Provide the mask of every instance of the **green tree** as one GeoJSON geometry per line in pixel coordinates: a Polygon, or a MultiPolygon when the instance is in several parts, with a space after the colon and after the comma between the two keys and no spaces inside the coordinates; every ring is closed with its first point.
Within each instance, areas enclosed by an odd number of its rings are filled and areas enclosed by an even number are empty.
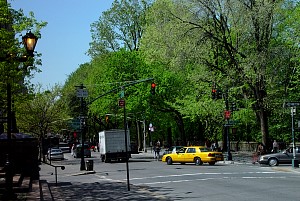
{"type": "MultiPolygon", "coordinates": [[[[19,126],[20,130],[27,133],[31,133],[33,136],[39,138],[41,143],[46,137],[48,133],[54,134],[58,134],[61,130],[67,128],[66,124],[69,117],[65,111],[67,111],[66,104],[61,97],[61,87],[57,85],[49,90],[42,90],[40,85],[37,88],[35,94],[32,95],[30,101],[27,100],[22,103],[18,105],[18,111],[19,126]]],[[[40,146],[42,151],[42,144],[41,146],[40,146]]]]}
{"type": "Polygon", "coordinates": [[[0,43],[1,47],[0,54],[0,72],[1,76],[0,85],[0,104],[1,102],[0,110],[1,116],[8,112],[6,106],[7,99],[6,94],[8,83],[11,85],[14,105],[18,105],[19,102],[27,98],[32,89],[32,85],[30,85],[30,78],[32,78],[34,72],[40,70],[36,67],[42,62],[37,58],[41,55],[36,53],[35,58],[30,58],[25,62],[21,62],[20,60],[23,56],[27,56],[25,49],[20,41],[22,36],[25,31],[31,30],[36,36],[40,38],[40,30],[48,24],[44,22],[39,22],[34,18],[34,14],[31,12],[28,17],[24,15],[23,10],[18,10],[18,11],[11,9],[10,4],[8,4],[6,0],[0,0],[0,35],[1,39],[0,43]]]}
{"type": "Polygon", "coordinates": [[[88,54],[92,57],[103,54],[113,51],[117,51],[121,48],[131,51],[139,49],[140,40],[143,34],[145,23],[145,13],[148,8],[151,4],[152,0],[115,0],[112,5],[110,9],[102,13],[98,21],[94,22],[91,26],[92,40],[88,54]]]}
{"type": "MultiPolygon", "coordinates": [[[[283,63],[282,59],[275,60],[271,59],[275,57],[281,58],[285,57],[277,50],[280,48],[286,52],[288,50],[279,44],[273,42],[277,39],[272,35],[274,28],[280,21],[275,21],[274,17],[282,6],[282,2],[266,1],[240,1],[230,2],[221,0],[211,1],[178,1],[158,0],[150,11],[149,24],[144,35],[143,40],[144,47],[143,49],[150,61],[164,61],[168,66],[164,67],[169,70],[179,72],[180,69],[187,75],[190,82],[195,82],[190,85],[197,89],[199,85],[206,86],[206,92],[211,90],[212,83],[217,83],[224,93],[228,91],[231,99],[240,99],[249,100],[247,107],[251,107],[257,118],[260,128],[263,143],[267,144],[268,134],[268,124],[270,113],[273,109],[271,101],[276,100],[282,103],[282,99],[272,97],[268,97],[270,91],[274,91],[275,84],[277,84],[277,79],[280,75],[275,72],[273,68],[280,70],[283,63]]],[[[180,102],[185,101],[185,106],[191,105],[195,105],[195,96],[192,95],[179,102],[174,103],[178,105],[180,102]]],[[[209,103],[207,97],[198,100],[209,103]]],[[[213,109],[220,108],[215,106],[213,109]]]]}

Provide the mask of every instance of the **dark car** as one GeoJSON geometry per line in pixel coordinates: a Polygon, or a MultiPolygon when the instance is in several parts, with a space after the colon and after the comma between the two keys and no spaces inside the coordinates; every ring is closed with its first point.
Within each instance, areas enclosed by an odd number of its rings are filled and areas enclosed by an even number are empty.
{"type": "MultiPolygon", "coordinates": [[[[78,146],[77,144],[74,150],[73,153],[74,158],[80,158],[81,156],[81,152],[82,144],[78,144],[78,146]]],[[[84,144],[84,157],[88,157],[89,158],[91,157],[91,153],[90,146],[88,144],[84,144]]]]}
{"type": "MultiPolygon", "coordinates": [[[[259,157],[258,162],[260,164],[265,164],[271,166],[277,166],[280,164],[290,164],[292,163],[293,155],[293,148],[291,147],[283,151],[277,153],[262,155],[259,157]]],[[[296,147],[296,152],[295,157],[296,155],[296,160],[300,161],[300,147],[296,147]]]]}

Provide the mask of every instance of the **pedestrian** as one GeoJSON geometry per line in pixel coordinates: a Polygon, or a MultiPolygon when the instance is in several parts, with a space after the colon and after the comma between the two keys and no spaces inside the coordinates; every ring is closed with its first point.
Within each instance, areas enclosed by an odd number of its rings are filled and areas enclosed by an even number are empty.
{"type": "Polygon", "coordinates": [[[257,148],[257,151],[259,155],[261,155],[265,154],[264,145],[261,143],[260,143],[257,148]]]}
{"type": "Polygon", "coordinates": [[[157,155],[156,154],[156,145],[154,145],[153,148],[154,159],[156,159],[157,155]]]}
{"type": "Polygon", "coordinates": [[[160,158],[160,153],[161,147],[160,146],[160,142],[158,141],[155,148],[155,154],[158,161],[160,158]]]}
{"type": "Polygon", "coordinates": [[[75,144],[73,144],[71,148],[71,154],[73,157],[74,154],[75,144]]]}
{"type": "Polygon", "coordinates": [[[216,151],[216,147],[217,149],[216,144],[215,142],[211,144],[211,149],[212,151],[216,151]]]}
{"type": "Polygon", "coordinates": [[[273,153],[277,153],[278,151],[278,147],[279,147],[277,142],[278,141],[274,140],[273,145],[273,150],[272,151],[273,153]]]}

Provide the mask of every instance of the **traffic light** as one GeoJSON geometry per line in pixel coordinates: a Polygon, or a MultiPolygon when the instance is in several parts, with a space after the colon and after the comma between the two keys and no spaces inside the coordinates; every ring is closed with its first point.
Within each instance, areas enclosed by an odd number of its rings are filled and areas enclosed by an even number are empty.
{"type": "Polygon", "coordinates": [[[80,118],[80,129],[84,129],[85,125],[85,119],[84,118],[80,118]]]}
{"type": "Polygon", "coordinates": [[[154,95],[155,95],[155,91],[156,85],[153,81],[151,84],[151,94],[154,95]]]}
{"type": "Polygon", "coordinates": [[[222,91],[218,89],[214,88],[212,88],[212,98],[213,100],[218,99],[222,99],[222,91]]]}
{"type": "Polygon", "coordinates": [[[222,91],[221,90],[217,90],[216,93],[217,99],[222,99],[223,95],[222,96],[222,91]]]}
{"type": "Polygon", "coordinates": [[[236,105],[235,101],[234,103],[233,101],[231,104],[231,111],[236,111],[237,110],[236,105]]]}
{"type": "Polygon", "coordinates": [[[213,100],[217,99],[217,90],[214,88],[212,88],[212,98],[213,100]]]}

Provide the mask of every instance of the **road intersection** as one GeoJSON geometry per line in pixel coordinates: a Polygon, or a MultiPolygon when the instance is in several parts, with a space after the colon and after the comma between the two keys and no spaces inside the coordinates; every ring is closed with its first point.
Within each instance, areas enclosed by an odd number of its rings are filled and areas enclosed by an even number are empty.
{"type": "Polygon", "coordinates": [[[67,169],[58,171],[58,185],[54,186],[54,180],[53,169],[43,164],[40,177],[48,182],[52,193],[55,198],[63,200],[72,200],[73,196],[77,196],[79,200],[96,200],[101,197],[110,200],[118,199],[125,196],[138,200],[147,198],[149,200],[199,200],[199,196],[203,200],[223,200],[224,198],[240,200],[253,200],[254,198],[264,196],[264,200],[280,200],[288,198],[296,198],[298,194],[297,188],[300,177],[299,171],[292,169],[289,165],[274,167],[253,165],[249,155],[247,162],[243,154],[243,160],[234,155],[233,161],[220,162],[213,166],[208,165],[196,166],[193,164],[182,165],[178,164],[168,165],[159,161],[154,160],[151,153],[142,153],[137,155],[133,155],[129,162],[130,192],[127,191],[126,182],[126,168],[125,163],[102,163],[98,156],[99,152],[93,152],[92,158],[87,160],[93,160],[94,164],[93,171],[80,171],[80,159],[73,159],[68,152],[65,155],[66,160],[62,161],[53,162],[53,164],[64,164],[67,169]],[[285,192],[281,192],[284,188],[285,192]]]}

